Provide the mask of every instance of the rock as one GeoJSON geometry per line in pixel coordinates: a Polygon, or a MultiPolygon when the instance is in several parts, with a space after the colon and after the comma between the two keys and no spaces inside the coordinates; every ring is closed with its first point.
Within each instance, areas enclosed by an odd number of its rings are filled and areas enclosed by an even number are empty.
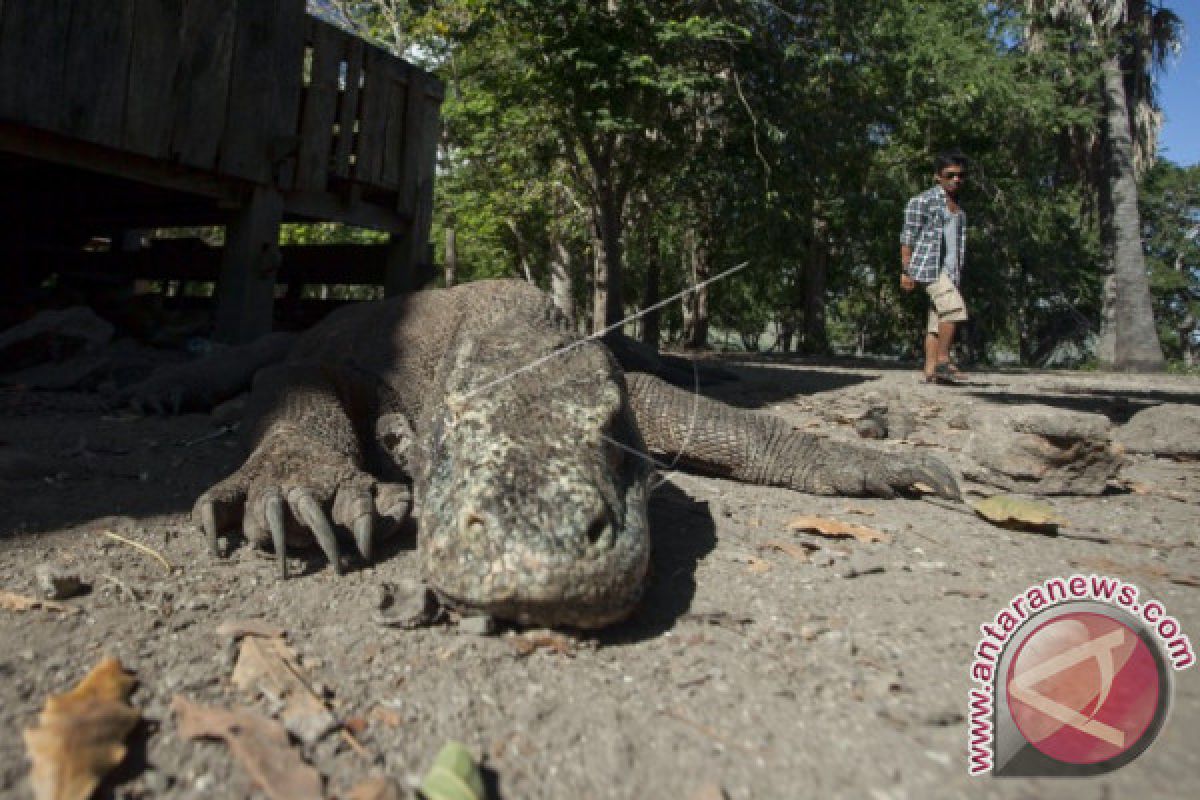
{"type": "Polygon", "coordinates": [[[380,611],[376,617],[376,622],[383,626],[409,630],[433,625],[443,617],[443,610],[434,592],[426,586],[412,582],[406,582],[397,587],[383,585],[377,591],[376,604],[380,611]]]}
{"type": "Polygon", "coordinates": [[[79,353],[95,353],[111,340],[114,329],[112,325],[99,317],[89,308],[77,306],[66,309],[42,312],[31,319],[0,333],[0,363],[4,363],[7,369],[14,370],[50,361],[61,361],[79,353]]]}
{"type": "Polygon", "coordinates": [[[913,411],[899,410],[888,412],[887,419],[887,432],[888,438],[900,440],[908,437],[917,428],[916,415],[913,411]]]}
{"type": "Polygon", "coordinates": [[[873,405],[867,409],[866,413],[854,423],[856,431],[861,438],[883,439],[888,437],[888,407],[883,405],[873,405]]]}
{"type": "Polygon", "coordinates": [[[1103,415],[1070,411],[1048,406],[1030,405],[1010,408],[979,408],[972,414],[969,421],[970,434],[964,452],[969,462],[962,467],[965,477],[1011,491],[1041,495],[1058,494],[1097,495],[1104,491],[1109,480],[1115,477],[1123,461],[1123,449],[1112,442],[1110,421],[1103,415]]]}
{"type": "Polygon", "coordinates": [[[6,374],[3,379],[5,383],[22,386],[31,389],[58,391],[98,384],[103,376],[107,375],[111,366],[111,361],[107,354],[84,353],[60,362],[49,362],[35,365],[19,371],[6,374]]]}
{"type": "Polygon", "coordinates": [[[44,598],[51,600],[62,600],[77,596],[87,591],[89,587],[77,573],[49,565],[41,565],[34,571],[38,590],[44,598]]]}
{"type": "Polygon", "coordinates": [[[1115,439],[1128,451],[1138,453],[1151,453],[1155,455],[1186,458],[1200,458],[1200,406],[1191,404],[1167,403],[1142,410],[1134,415],[1128,422],[1117,430],[1115,439]]]}

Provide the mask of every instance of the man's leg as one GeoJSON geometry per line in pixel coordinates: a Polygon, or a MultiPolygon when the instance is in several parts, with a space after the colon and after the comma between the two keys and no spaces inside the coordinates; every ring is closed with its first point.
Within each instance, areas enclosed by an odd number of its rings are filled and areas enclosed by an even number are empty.
{"type": "Polygon", "coordinates": [[[940,322],[932,300],[927,314],[926,333],[924,344],[925,356],[924,373],[926,380],[932,380],[938,360],[939,347],[938,342],[938,334],[940,327],[940,322]]]}
{"type": "Polygon", "coordinates": [[[925,339],[925,355],[924,374],[927,379],[932,379],[938,361],[939,349],[939,338],[938,334],[927,332],[925,339]]]}
{"type": "Polygon", "coordinates": [[[950,352],[956,329],[956,323],[952,321],[939,320],[938,324],[936,364],[945,364],[950,362],[950,352]]]}

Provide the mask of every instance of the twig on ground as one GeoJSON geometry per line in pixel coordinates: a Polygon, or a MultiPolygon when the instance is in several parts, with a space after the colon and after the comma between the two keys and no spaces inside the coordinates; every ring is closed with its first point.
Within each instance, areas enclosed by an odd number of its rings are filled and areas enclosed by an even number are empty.
{"type": "Polygon", "coordinates": [[[154,549],[110,531],[101,531],[102,535],[133,547],[151,556],[156,559],[169,571],[173,571],[174,567],[167,559],[154,549]]]}

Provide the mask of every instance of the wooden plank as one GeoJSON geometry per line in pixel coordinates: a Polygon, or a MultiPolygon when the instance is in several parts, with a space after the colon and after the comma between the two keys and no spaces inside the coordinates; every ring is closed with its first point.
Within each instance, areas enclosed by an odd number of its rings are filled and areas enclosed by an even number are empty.
{"type": "Polygon", "coordinates": [[[431,185],[436,159],[436,151],[440,129],[439,117],[440,95],[436,81],[431,77],[413,68],[409,79],[403,161],[399,179],[398,210],[408,216],[415,216],[420,199],[420,194],[425,183],[431,185]]]}
{"type": "Polygon", "coordinates": [[[60,132],[64,121],[64,71],[73,0],[43,0],[39,2],[8,2],[4,3],[2,27],[0,31],[0,119],[60,132]]]}
{"type": "Polygon", "coordinates": [[[272,188],[256,187],[244,206],[233,213],[226,228],[226,244],[223,252],[221,272],[217,288],[217,306],[214,338],[225,343],[247,343],[270,331],[276,274],[280,264],[278,237],[282,211],[282,196],[272,188]]]}
{"type": "Polygon", "coordinates": [[[211,171],[215,169],[221,137],[226,121],[233,43],[236,27],[235,0],[187,0],[183,9],[179,69],[173,102],[174,110],[170,150],[172,158],[185,165],[211,171]]]}
{"type": "Polygon", "coordinates": [[[214,198],[224,203],[237,198],[245,185],[236,181],[220,179],[210,173],[184,169],[172,163],[148,158],[68,138],[29,127],[8,124],[0,120],[0,151],[65,165],[191,194],[214,198]]]}
{"type": "Polygon", "coordinates": [[[220,172],[264,184],[273,182],[275,165],[283,155],[284,140],[296,134],[296,115],[302,75],[304,0],[256,0],[236,4],[237,28],[233,53],[228,111],[218,162],[220,172]]]}
{"type": "MultiPolygon", "coordinates": [[[[136,279],[212,281],[219,275],[223,254],[222,248],[208,246],[196,240],[163,239],[153,241],[150,247],[128,252],[41,252],[32,254],[31,261],[41,275],[58,271],[79,272],[101,272],[136,279]]],[[[276,279],[276,283],[312,283],[382,285],[389,245],[334,244],[280,247],[280,265],[276,279]]]]}
{"type": "Polygon", "coordinates": [[[392,64],[393,85],[386,112],[386,128],[383,146],[381,180],[382,185],[392,190],[398,189],[404,169],[404,153],[408,143],[406,136],[406,122],[409,91],[410,75],[414,68],[405,62],[398,60],[392,64]]]}
{"type": "Polygon", "coordinates": [[[338,177],[347,178],[351,177],[351,157],[354,153],[356,129],[359,116],[359,93],[365,47],[363,41],[353,37],[347,44],[344,74],[341,79],[342,89],[339,101],[338,118],[338,133],[334,153],[333,173],[338,177]]]}
{"type": "Polygon", "coordinates": [[[334,221],[353,226],[398,233],[410,230],[411,220],[389,207],[377,204],[345,199],[341,196],[332,192],[296,192],[285,194],[285,207],[290,219],[295,218],[311,221],[334,221]]]}
{"type": "Polygon", "coordinates": [[[166,158],[169,153],[175,108],[175,83],[180,64],[184,0],[137,0],[134,19],[133,42],[123,128],[123,146],[133,152],[157,158],[166,158]]]}
{"type": "Polygon", "coordinates": [[[369,47],[364,60],[364,83],[356,153],[357,157],[353,173],[355,181],[374,186],[380,185],[383,166],[383,152],[386,140],[387,111],[394,83],[389,74],[388,55],[377,48],[369,47]]]}
{"type": "Polygon", "coordinates": [[[311,18],[312,34],[310,39],[312,47],[311,76],[309,84],[305,91],[301,113],[300,138],[295,189],[302,191],[316,191],[325,189],[331,156],[333,129],[337,108],[339,75],[346,36],[331,26],[311,18]]]}
{"type": "Polygon", "coordinates": [[[116,147],[121,144],[125,100],[128,83],[133,34],[134,0],[111,0],[105,3],[81,1],[75,3],[66,48],[64,79],[66,111],[65,132],[86,141],[116,147]]]}

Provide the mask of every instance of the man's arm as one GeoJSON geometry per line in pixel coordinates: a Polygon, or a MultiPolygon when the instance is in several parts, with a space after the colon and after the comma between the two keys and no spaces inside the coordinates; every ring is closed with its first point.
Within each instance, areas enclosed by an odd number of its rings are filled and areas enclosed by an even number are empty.
{"type": "Polygon", "coordinates": [[[906,291],[910,291],[915,288],[916,283],[908,271],[913,252],[911,246],[907,244],[901,244],[901,254],[902,272],[900,282],[902,290],[906,291]]]}
{"type": "Polygon", "coordinates": [[[902,265],[901,288],[905,291],[910,291],[916,286],[916,282],[909,273],[909,269],[913,253],[913,246],[917,240],[924,221],[925,214],[920,202],[920,196],[910,198],[906,206],[904,216],[904,223],[901,234],[901,261],[902,265]]]}

